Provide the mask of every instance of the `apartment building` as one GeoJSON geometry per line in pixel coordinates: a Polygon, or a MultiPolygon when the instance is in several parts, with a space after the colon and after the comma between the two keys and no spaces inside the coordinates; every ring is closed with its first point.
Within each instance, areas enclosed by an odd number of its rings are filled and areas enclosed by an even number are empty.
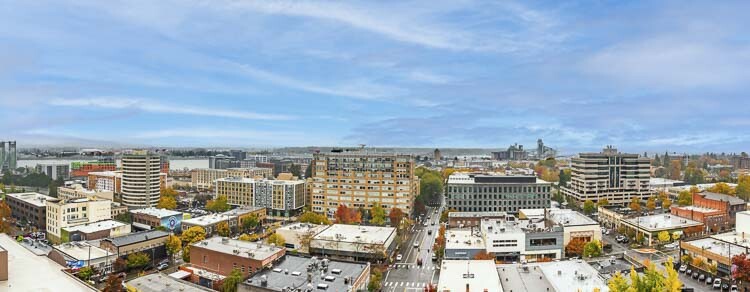
{"type": "Polygon", "coordinates": [[[122,179],[122,171],[105,171],[101,172],[89,172],[88,177],[88,182],[87,186],[89,190],[102,191],[110,191],[116,193],[121,193],[122,179]]]}
{"type": "Polygon", "coordinates": [[[449,176],[446,188],[446,205],[448,209],[454,209],[460,212],[502,212],[517,213],[519,209],[540,208],[549,208],[551,203],[551,183],[541,180],[534,176],[511,176],[494,173],[454,173],[449,176]]]}
{"type": "Polygon", "coordinates": [[[81,162],[77,161],[71,163],[71,177],[87,177],[90,172],[115,171],[116,169],[116,162],[112,159],[106,159],[108,160],[94,161],[89,161],[81,162]]]}
{"type": "Polygon", "coordinates": [[[51,241],[57,243],[62,242],[62,228],[111,219],[111,200],[88,198],[66,199],[50,199],[46,200],[46,224],[47,238],[51,241]]]}
{"type": "Polygon", "coordinates": [[[202,190],[207,190],[215,188],[215,181],[222,178],[234,177],[245,178],[273,178],[273,170],[270,168],[250,167],[252,168],[239,168],[217,169],[196,169],[191,171],[191,180],[192,186],[202,190]]]}
{"type": "Polygon", "coordinates": [[[563,193],[567,196],[580,202],[591,200],[596,202],[605,198],[611,204],[625,204],[630,202],[633,197],[644,199],[653,193],[649,188],[650,178],[650,160],[637,154],[619,153],[616,148],[609,146],[600,153],[580,153],[579,157],[571,159],[571,168],[572,172],[570,185],[562,188],[563,193]]]}
{"type": "Polygon", "coordinates": [[[407,214],[411,214],[414,200],[419,193],[419,178],[414,175],[415,161],[413,156],[409,155],[386,153],[372,153],[365,151],[351,151],[347,152],[315,153],[312,163],[313,185],[311,189],[312,210],[319,213],[323,213],[332,218],[338,206],[342,204],[352,208],[371,208],[377,202],[389,212],[391,208],[397,207],[407,214]]]}
{"type": "Polygon", "coordinates": [[[101,190],[102,191],[94,190],[90,190],[85,188],[80,184],[76,184],[66,187],[58,187],[58,198],[65,200],[83,198],[91,198],[95,197],[109,200],[113,201],[113,192],[109,191],[101,190]]]}
{"type": "Polygon", "coordinates": [[[133,208],[141,208],[154,206],[158,203],[160,196],[160,191],[162,186],[161,179],[161,157],[146,150],[132,150],[123,155],[122,160],[122,201],[124,205],[133,208]]]}
{"type": "Polygon", "coordinates": [[[13,217],[22,222],[27,222],[32,226],[36,227],[39,230],[46,230],[46,200],[55,200],[56,198],[36,193],[13,193],[11,194],[6,194],[5,198],[6,202],[10,208],[13,217]]]}
{"type": "Polygon", "coordinates": [[[229,177],[216,180],[216,185],[215,192],[217,197],[223,195],[227,197],[229,204],[233,205],[244,206],[265,207],[270,216],[276,216],[287,217],[294,216],[300,213],[305,205],[305,201],[306,189],[304,180],[278,180],[258,179],[239,177],[229,177]]]}

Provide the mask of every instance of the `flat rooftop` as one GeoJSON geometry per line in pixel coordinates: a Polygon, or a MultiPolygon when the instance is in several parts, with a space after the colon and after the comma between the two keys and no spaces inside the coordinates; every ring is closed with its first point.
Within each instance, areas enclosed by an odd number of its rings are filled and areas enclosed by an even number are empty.
{"type": "Polygon", "coordinates": [[[569,226],[592,225],[598,225],[598,222],[597,222],[581,213],[573,210],[567,209],[549,209],[549,216],[552,221],[558,224],[562,224],[564,226],[569,226]]]}
{"type": "Polygon", "coordinates": [[[502,285],[505,290],[517,292],[556,291],[592,291],[596,288],[604,292],[609,291],[606,281],[598,275],[598,271],[584,261],[559,261],[554,262],[519,264],[507,264],[497,265],[497,271],[502,279],[502,285]]]}
{"type": "MultiPolygon", "coordinates": [[[[443,260],[441,267],[440,276],[437,288],[437,291],[449,291],[453,292],[474,291],[500,292],[504,291],[495,264],[494,260],[443,260]]],[[[569,290],[559,290],[563,292],[569,290]]]]}
{"type": "Polygon", "coordinates": [[[102,249],[87,242],[80,241],[82,242],[70,242],[54,246],[54,250],[55,249],[77,260],[88,260],[90,255],[91,260],[105,257],[116,258],[117,256],[116,254],[110,253],[106,250],[102,249]]]}
{"type": "Polygon", "coordinates": [[[345,278],[355,279],[367,271],[370,263],[346,262],[320,259],[316,257],[311,258],[298,256],[286,255],[269,270],[265,269],[248,279],[245,284],[274,291],[280,291],[285,287],[300,287],[304,292],[306,288],[312,291],[324,291],[317,288],[319,284],[324,284],[328,285],[326,291],[349,291],[349,284],[344,283],[345,278]],[[313,275],[312,282],[308,284],[307,279],[307,274],[309,270],[313,275]],[[328,268],[326,272],[322,269],[324,262],[328,268]],[[266,283],[263,287],[262,280],[265,276],[266,283]],[[327,280],[323,277],[332,277],[327,280]]]}
{"type": "Polygon", "coordinates": [[[213,225],[223,221],[233,220],[237,216],[226,215],[222,213],[221,214],[213,213],[215,214],[210,214],[185,220],[182,221],[183,225],[185,224],[202,226],[204,227],[213,225]]]}
{"type": "Polygon", "coordinates": [[[720,211],[716,209],[701,207],[695,206],[689,205],[691,206],[675,206],[675,208],[679,209],[686,210],[703,213],[708,213],[720,211]]]}
{"type": "Polygon", "coordinates": [[[484,249],[485,247],[484,239],[482,238],[481,233],[478,229],[475,229],[474,233],[470,230],[458,230],[452,229],[450,230],[446,230],[446,249],[484,249]]]}
{"type": "Polygon", "coordinates": [[[57,198],[37,193],[16,193],[6,194],[6,196],[14,198],[20,200],[38,207],[46,207],[46,200],[57,200],[57,198]]]}
{"type": "Polygon", "coordinates": [[[5,234],[0,234],[0,244],[8,253],[8,276],[10,278],[6,281],[0,281],[0,291],[60,291],[61,287],[65,287],[67,291],[96,291],[98,290],[92,289],[62,272],[61,266],[45,256],[38,256],[21,246],[5,234]]]}
{"type": "Polygon", "coordinates": [[[118,176],[116,177],[122,176],[122,172],[120,171],[98,171],[96,172],[89,172],[89,175],[101,176],[114,177],[118,176]]]}
{"type": "Polygon", "coordinates": [[[307,232],[312,230],[312,231],[316,233],[326,228],[328,226],[326,225],[319,225],[310,223],[306,223],[297,222],[289,224],[288,224],[281,227],[276,230],[281,230],[285,231],[302,232],[307,232]]]}
{"type": "Polygon", "coordinates": [[[623,220],[633,226],[637,226],[642,229],[650,232],[684,228],[703,225],[702,223],[696,221],[670,214],[658,214],[654,215],[644,216],[625,219],[623,220]]]}
{"type": "Polygon", "coordinates": [[[264,209],[264,207],[246,206],[242,206],[237,208],[221,213],[222,215],[233,216],[239,216],[258,211],[264,209]]]}
{"type": "Polygon", "coordinates": [[[181,280],[170,277],[168,275],[160,273],[150,274],[136,278],[127,282],[126,285],[136,288],[139,292],[160,292],[183,291],[215,291],[210,289],[181,280]]]}
{"type": "Polygon", "coordinates": [[[725,257],[730,257],[729,253],[731,248],[731,256],[747,253],[747,251],[750,247],[750,238],[746,237],[744,239],[741,234],[733,232],[729,232],[725,233],[717,234],[710,237],[689,241],[682,241],[683,244],[688,244],[698,248],[702,248],[714,253],[719,254],[725,257]]]}
{"type": "Polygon", "coordinates": [[[239,251],[236,256],[259,260],[263,260],[268,258],[282,250],[282,248],[258,242],[251,242],[215,236],[192,244],[193,247],[198,247],[226,254],[232,254],[236,251],[239,251]]]}
{"type": "Polygon", "coordinates": [[[163,218],[173,216],[182,216],[182,213],[180,212],[167,209],[160,209],[152,207],[147,208],[130,210],[129,212],[135,214],[142,214],[155,217],[158,218],[163,218]]]}
{"type": "Polygon", "coordinates": [[[111,241],[114,245],[118,247],[140,242],[156,238],[167,237],[169,233],[159,230],[149,230],[151,231],[146,231],[128,234],[128,235],[118,237],[103,239],[106,240],[111,241]]]}
{"type": "Polygon", "coordinates": [[[449,218],[473,218],[494,217],[506,217],[508,213],[504,212],[449,212],[448,215],[449,218]]]}
{"type": "Polygon", "coordinates": [[[128,224],[113,220],[106,220],[102,221],[94,222],[81,225],[66,227],[62,228],[70,232],[76,231],[86,233],[91,233],[104,230],[107,230],[120,227],[127,225],[128,224]]]}
{"type": "Polygon", "coordinates": [[[314,236],[314,240],[324,240],[344,242],[369,243],[372,244],[384,244],[396,232],[396,228],[390,227],[366,226],[342,224],[334,224],[314,236]]]}
{"type": "Polygon", "coordinates": [[[483,173],[468,173],[460,172],[451,174],[448,179],[448,184],[472,184],[476,183],[489,184],[548,184],[548,182],[531,175],[508,175],[504,173],[493,172],[483,173]]]}

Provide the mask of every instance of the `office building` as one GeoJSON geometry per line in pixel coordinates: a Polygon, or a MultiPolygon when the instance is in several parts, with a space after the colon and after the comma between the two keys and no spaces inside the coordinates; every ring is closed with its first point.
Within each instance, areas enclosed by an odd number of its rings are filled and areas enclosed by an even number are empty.
{"type": "Polygon", "coordinates": [[[305,206],[306,189],[304,180],[278,180],[258,179],[238,177],[219,178],[215,183],[216,185],[215,192],[216,196],[226,196],[229,204],[240,206],[251,206],[267,208],[267,212],[271,216],[289,217],[299,214],[305,206]]]}
{"type": "Polygon", "coordinates": [[[369,153],[365,151],[316,153],[312,162],[312,174],[313,178],[312,195],[312,211],[325,214],[332,219],[338,206],[342,204],[350,208],[372,208],[374,204],[378,203],[389,212],[391,208],[398,208],[407,214],[411,214],[415,197],[419,194],[419,178],[414,175],[415,161],[411,155],[380,153],[369,153]]]}
{"type": "Polygon", "coordinates": [[[438,161],[442,160],[442,155],[440,150],[436,148],[434,151],[433,155],[433,159],[434,161],[438,161]]]}
{"type": "Polygon", "coordinates": [[[79,161],[75,161],[71,163],[71,177],[88,177],[90,172],[112,171],[116,171],[116,164],[114,159],[106,159],[108,160],[88,161],[81,162],[79,161]]]}
{"type": "Polygon", "coordinates": [[[447,224],[449,228],[479,227],[482,220],[485,219],[505,219],[509,215],[505,212],[448,212],[448,222],[447,224]]]}
{"type": "MultiPolygon", "coordinates": [[[[481,233],[486,245],[486,252],[492,255],[498,260],[504,262],[518,262],[523,261],[530,262],[559,259],[563,258],[565,231],[564,227],[543,218],[538,218],[518,220],[510,216],[503,219],[483,219],[481,223],[481,233]]],[[[453,238],[446,237],[446,241],[453,241],[453,238]]]]}
{"type": "Polygon", "coordinates": [[[581,203],[590,200],[597,202],[605,198],[611,204],[628,204],[633,197],[644,199],[652,194],[650,187],[650,160],[637,154],[619,153],[616,148],[609,146],[600,153],[580,153],[578,158],[571,158],[572,168],[571,180],[569,186],[562,188],[563,194],[581,203]]]}
{"type": "Polygon", "coordinates": [[[158,202],[160,197],[161,183],[161,174],[160,170],[161,160],[160,156],[156,155],[145,150],[134,150],[124,154],[122,158],[122,200],[123,204],[131,208],[142,208],[155,206],[158,202]]]}
{"type": "Polygon", "coordinates": [[[88,182],[87,187],[89,190],[102,191],[108,191],[120,194],[122,190],[121,188],[122,184],[122,171],[106,171],[104,172],[89,172],[88,177],[88,182]]]}
{"type": "Polygon", "coordinates": [[[640,235],[644,236],[646,243],[650,246],[657,243],[658,234],[663,231],[667,232],[671,235],[677,234],[679,236],[684,235],[689,236],[697,234],[703,231],[704,227],[703,223],[674,215],[668,214],[653,215],[630,218],[622,220],[621,225],[627,229],[635,232],[636,236],[640,235]]]}
{"type": "Polygon", "coordinates": [[[85,188],[80,184],[74,184],[69,186],[64,186],[58,187],[58,198],[65,200],[83,198],[95,198],[106,199],[112,201],[114,200],[112,191],[104,191],[90,190],[85,188]]]}
{"type": "Polygon", "coordinates": [[[602,241],[602,236],[601,227],[598,222],[583,214],[570,209],[560,209],[552,208],[550,209],[525,209],[519,210],[519,219],[523,220],[527,219],[532,220],[543,220],[548,221],[553,225],[562,226],[563,230],[563,246],[567,246],[570,241],[575,239],[587,242],[594,240],[602,241]]]}
{"type": "Polygon", "coordinates": [[[703,224],[708,231],[713,233],[720,232],[730,229],[731,224],[728,213],[724,211],[716,209],[695,206],[693,205],[686,206],[671,206],[670,213],[677,216],[703,223],[703,224]]]}
{"type": "Polygon", "coordinates": [[[248,292],[252,291],[265,292],[280,292],[298,289],[302,291],[366,291],[370,280],[370,263],[348,262],[297,256],[285,255],[283,259],[274,265],[273,269],[266,269],[254,275],[239,285],[238,292],[248,292]],[[315,275],[308,278],[308,273],[315,275]]]}
{"type": "Polygon", "coordinates": [[[233,177],[246,178],[273,178],[273,170],[270,168],[252,167],[250,168],[239,168],[217,169],[196,169],[191,171],[191,180],[192,186],[200,190],[210,190],[214,189],[216,180],[223,178],[233,177]]]}
{"type": "Polygon", "coordinates": [[[195,243],[190,246],[190,264],[194,267],[205,269],[223,276],[229,276],[233,269],[238,269],[242,273],[244,278],[267,267],[284,256],[286,252],[285,248],[266,244],[259,242],[251,242],[221,237],[211,237],[195,243]]]}
{"type": "Polygon", "coordinates": [[[17,158],[16,141],[0,141],[0,172],[13,171],[17,168],[17,158]]]}
{"type": "Polygon", "coordinates": [[[446,188],[446,205],[448,209],[453,209],[463,212],[502,212],[517,213],[519,209],[538,208],[549,208],[551,203],[551,183],[541,180],[534,176],[509,176],[492,173],[487,174],[471,173],[454,173],[449,176],[446,188]]]}
{"type": "Polygon", "coordinates": [[[36,169],[38,173],[44,174],[54,180],[63,179],[61,180],[70,179],[70,166],[68,163],[50,162],[44,162],[36,165],[36,169]]]}
{"type": "Polygon", "coordinates": [[[59,245],[53,246],[47,257],[53,261],[66,268],[74,268],[91,267],[96,270],[107,274],[113,272],[112,267],[118,255],[110,253],[106,250],[92,245],[88,242],[68,242],[59,245]]]}
{"type": "Polygon", "coordinates": [[[102,199],[76,198],[67,200],[61,199],[50,199],[46,200],[46,226],[47,238],[51,241],[57,243],[62,242],[62,228],[111,219],[111,201],[102,199]]]}
{"type": "Polygon", "coordinates": [[[40,230],[46,230],[46,200],[56,200],[56,198],[36,193],[13,193],[11,194],[6,194],[5,199],[12,212],[12,216],[20,222],[26,222],[40,230]]]}
{"type": "MultiPolygon", "coordinates": [[[[555,291],[600,291],[605,292],[609,291],[607,284],[606,278],[602,277],[601,272],[585,261],[579,260],[570,260],[566,261],[541,262],[533,263],[523,263],[501,264],[496,266],[497,272],[501,280],[503,291],[524,292],[555,291]]],[[[631,264],[624,265],[620,261],[617,265],[625,267],[628,272],[631,264]]]]}
{"type": "Polygon", "coordinates": [[[209,157],[209,169],[220,169],[235,168],[239,167],[239,160],[234,157],[228,156],[221,154],[209,157]]]}
{"type": "Polygon", "coordinates": [[[519,145],[517,144],[510,145],[506,150],[494,152],[491,152],[493,159],[498,160],[514,160],[512,161],[526,160],[528,157],[528,152],[523,149],[523,145],[519,145]]]}
{"type": "Polygon", "coordinates": [[[310,254],[330,256],[346,259],[357,260],[375,260],[384,259],[391,255],[396,246],[396,229],[392,227],[364,226],[357,225],[335,224],[329,226],[324,230],[315,235],[310,244],[310,254]]]}
{"type": "Polygon", "coordinates": [[[485,241],[480,228],[465,229],[452,229],[446,230],[446,239],[443,259],[448,260],[472,260],[478,253],[486,252],[487,248],[485,241]]]}
{"type": "Polygon", "coordinates": [[[182,229],[182,225],[183,213],[176,211],[165,209],[159,209],[153,207],[130,210],[132,220],[132,224],[137,228],[144,230],[154,229],[161,226],[176,233],[181,233],[182,229]]]}

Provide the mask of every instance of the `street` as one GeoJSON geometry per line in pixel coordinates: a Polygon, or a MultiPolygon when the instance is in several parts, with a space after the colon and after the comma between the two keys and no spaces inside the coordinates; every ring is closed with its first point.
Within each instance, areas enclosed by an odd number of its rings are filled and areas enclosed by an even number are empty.
{"type": "Polygon", "coordinates": [[[424,222],[415,225],[404,251],[402,251],[402,260],[395,263],[394,267],[390,269],[386,272],[382,285],[384,291],[408,291],[421,290],[429,284],[437,284],[439,273],[439,268],[437,262],[432,261],[432,248],[438,233],[440,212],[434,213],[439,208],[433,207],[427,207],[426,217],[430,218],[427,222],[427,226],[424,226],[424,222]],[[422,267],[417,264],[420,258],[422,262],[422,267]],[[432,234],[427,234],[430,229],[432,234]]]}

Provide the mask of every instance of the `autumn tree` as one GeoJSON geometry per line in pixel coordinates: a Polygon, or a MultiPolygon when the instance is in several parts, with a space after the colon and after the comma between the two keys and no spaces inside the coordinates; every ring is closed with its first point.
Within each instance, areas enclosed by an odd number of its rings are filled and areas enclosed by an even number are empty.
{"type": "Polygon", "coordinates": [[[718,182],[720,183],[717,183],[712,187],[707,190],[710,192],[724,194],[733,196],[736,194],[734,188],[723,182],[718,182]]]}
{"type": "Polygon", "coordinates": [[[668,231],[662,231],[657,234],[657,236],[658,240],[663,243],[666,243],[670,241],[671,240],[671,236],[668,231]]]}
{"type": "Polygon", "coordinates": [[[743,253],[732,257],[732,265],[735,267],[732,272],[732,277],[736,280],[745,285],[750,282],[750,259],[748,259],[748,255],[743,253]]]}
{"type": "Polygon", "coordinates": [[[586,200],[583,205],[583,210],[586,215],[594,213],[595,210],[596,212],[596,207],[593,201],[591,200],[586,200]]]}
{"type": "Polygon", "coordinates": [[[188,246],[193,243],[198,242],[205,239],[206,237],[206,232],[204,228],[199,226],[193,226],[184,231],[183,232],[181,238],[183,245],[188,246]]]}
{"type": "Polygon", "coordinates": [[[221,195],[216,198],[217,199],[207,201],[206,206],[206,210],[214,212],[225,212],[231,209],[231,208],[227,201],[227,197],[225,195],[221,195]]]}
{"type": "Polygon", "coordinates": [[[334,217],[336,219],[336,223],[343,224],[353,224],[360,223],[362,214],[358,210],[350,208],[341,203],[335,212],[334,217]]]}
{"type": "Polygon", "coordinates": [[[174,255],[178,253],[180,250],[182,246],[182,242],[178,236],[174,235],[169,235],[165,244],[167,253],[170,255],[170,259],[173,259],[174,255]]]}
{"type": "Polygon", "coordinates": [[[672,204],[672,200],[668,198],[666,198],[662,200],[662,208],[667,211],[669,210],[672,204]]]}
{"type": "Polygon", "coordinates": [[[7,200],[0,200],[0,233],[11,233],[12,224],[13,220],[12,216],[12,212],[9,206],[6,201],[7,200]]]}
{"type": "Polygon", "coordinates": [[[401,209],[396,207],[393,207],[390,211],[388,216],[389,216],[391,227],[399,228],[400,224],[400,223],[405,216],[405,215],[401,209]]]}
{"type": "Polygon", "coordinates": [[[138,268],[146,266],[151,260],[150,256],[147,254],[143,252],[135,252],[137,253],[132,253],[127,256],[127,264],[128,268],[138,268]]]}
{"type": "Polygon", "coordinates": [[[579,256],[583,254],[584,248],[586,243],[585,239],[578,237],[571,239],[569,243],[567,244],[565,248],[565,252],[567,256],[579,256]]]}
{"type": "Polygon", "coordinates": [[[175,197],[179,195],[179,194],[175,189],[171,187],[168,187],[161,190],[160,193],[161,196],[168,196],[175,197]]]}
{"type": "Polygon", "coordinates": [[[127,261],[124,259],[119,257],[117,258],[116,258],[113,264],[113,268],[114,272],[120,272],[124,271],[127,267],[127,261]]]}
{"type": "Polygon", "coordinates": [[[605,206],[609,205],[608,199],[604,198],[599,200],[598,199],[597,206],[605,206]]]}
{"type": "Polygon", "coordinates": [[[105,286],[102,292],[123,292],[122,284],[122,280],[114,273],[110,273],[107,278],[106,281],[105,286]]]}
{"type": "Polygon", "coordinates": [[[592,240],[584,245],[583,252],[583,257],[596,257],[601,256],[602,252],[602,243],[598,240],[592,240]]]}
{"type": "Polygon", "coordinates": [[[738,179],[736,188],[735,189],[736,195],[740,198],[747,201],[750,200],[750,175],[741,175],[738,179]]]}
{"type": "Polygon", "coordinates": [[[369,292],[379,291],[381,288],[382,275],[382,271],[378,268],[376,267],[372,269],[371,270],[370,280],[367,287],[368,291],[369,292]]]}
{"type": "Polygon", "coordinates": [[[650,211],[654,211],[656,207],[656,198],[652,196],[647,199],[646,208],[650,211]]]}
{"type": "Polygon", "coordinates": [[[494,260],[495,258],[495,257],[485,251],[480,251],[480,252],[476,254],[473,258],[475,260],[494,260]]]}
{"type": "Polygon", "coordinates": [[[177,202],[175,198],[175,197],[167,195],[162,195],[159,200],[156,207],[166,209],[173,210],[177,208],[177,202]]]}
{"type": "Polygon", "coordinates": [[[256,234],[241,234],[238,239],[244,241],[257,241],[259,238],[260,237],[256,234]]]}
{"type": "Polygon", "coordinates": [[[248,231],[255,230],[261,225],[258,214],[251,214],[251,215],[243,219],[242,220],[242,226],[244,231],[248,231]]]}
{"type": "Polygon", "coordinates": [[[610,278],[607,284],[608,287],[611,292],[624,292],[628,291],[629,292],[630,285],[627,278],[622,275],[620,271],[617,271],[612,278],[610,278]]]}
{"type": "Polygon", "coordinates": [[[371,210],[371,214],[372,218],[371,217],[370,223],[377,226],[381,226],[385,225],[386,221],[386,214],[385,209],[379,204],[381,203],[375,203],[371,210]]]}
{"type": "Polygon", "coordinates": [[[448,222],[448,219],[449,213],[454,212],[458,212],[456,209],[452,208],[451,209],[447,209],[442,212],[440,218],[440,222],[444,222],[442,223],[448,222]]]}
{"type": "Polygon", "coordinates": [[[298,221],[304,223],[318,224],[329,225],[331,224],[330,220],[324,215],[315,213],[310,211],[307,211],[298,217],[298,221]]]}
{"type": "Polygon", "coordinates": [[[641,210],[640,198],[635,196],[632,198],[629,206],[631,210],[638,212],[641,210]]]}
{"type": "Polygon", "coordinates": [[[285,240],[283,236],[277,233],[274,233],[266,238],[266,242],[269,244],[274,244],[279,247],[284,247],[285,243],[285,240]]]}
{"type": "Polygon", "coordinates": [[[685,190],[680,192],[679,192],[677,200],[679,206],[685,206],[692,205],[692,195],[690,191],[685,190]]]}
{"type": "Polygon", "coordinates": [[[680,160],[673,160],[671,161],[670,172],[670,179],[675,180],[680,180],[682,176],[682,174],[681,176],[682,165],[680,160]]]}

